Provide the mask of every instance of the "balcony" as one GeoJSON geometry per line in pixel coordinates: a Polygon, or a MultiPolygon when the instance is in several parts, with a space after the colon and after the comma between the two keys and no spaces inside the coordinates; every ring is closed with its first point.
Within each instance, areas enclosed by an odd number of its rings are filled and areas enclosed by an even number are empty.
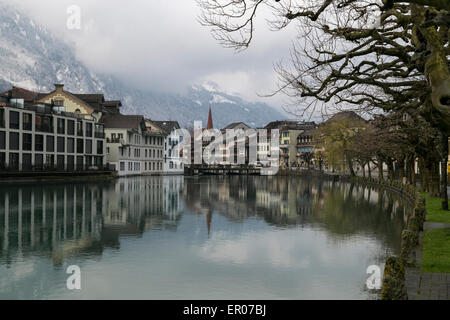
{"type": "Polygon", "coordinates": [[[120,138],[107,138],[107,143],[114,143],[118,144],[125,145],[125,140],[120,138]]]}

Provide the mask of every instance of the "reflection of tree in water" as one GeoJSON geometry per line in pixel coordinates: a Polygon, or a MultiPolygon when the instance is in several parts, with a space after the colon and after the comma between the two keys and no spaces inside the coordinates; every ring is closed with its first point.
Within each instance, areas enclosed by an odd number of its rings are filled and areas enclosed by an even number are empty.
{"type": "Polygon", "coordinates": [[[409,209],[405,201],[396,195],[386,192],[380,192],[376,189],[348,183],[326,181],[318,179],[303,179],[296,177],[264,177],[232,176],[230,177],[200,177],[186,180],[186,187],[184,193],[184,200],[188,208],[193,212],[206,215],[216,212],[233,221],[242,221],[252,216],[257,216],[265,220],[268,224],[278,227],[310,226],[324,228],[335,240],[352,236],[372,236],[381,237],[388,247],[399,248],[400,234],[404,224],[404,212],[409,209]]]}
{"type": "Polygon", "coordinates": [[[336,182],[328,184],[327,191],[326,201],[318,202],[314,209],[315,223],[319,223],[336,239],[357,235],[382,237],[383,242],[388,246],[398,250],[400,246],[400,235],[405,223],[404,218],[406,211],[411,209],[405,200],[392,193],[381,191],[374,188],[356,185],[352,183],[341,183],[336,182]]]}

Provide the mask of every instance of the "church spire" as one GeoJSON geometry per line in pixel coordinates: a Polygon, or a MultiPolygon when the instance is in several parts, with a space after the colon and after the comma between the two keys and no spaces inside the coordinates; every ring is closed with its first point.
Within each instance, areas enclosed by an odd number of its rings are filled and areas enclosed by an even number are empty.
{"type": "Polygon", "coordinates": [[[211,107],[210,107],[208,119],[207,130],[209,130],[213,129],[212,111],[211,107]]]}

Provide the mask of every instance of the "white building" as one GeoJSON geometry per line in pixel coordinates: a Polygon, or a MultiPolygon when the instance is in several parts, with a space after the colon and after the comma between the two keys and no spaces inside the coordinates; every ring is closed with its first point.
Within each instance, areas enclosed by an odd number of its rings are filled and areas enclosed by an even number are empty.
{"type": "Polygon", "coordinates": [[[163,173],[167,175],[184,175],[184,165],[182,157],[180,153],[181,151],[180,145],[183,141],[183,136],[180,136],[177,131],[180,127],[179,123],[175,121],[151,121],[154,125],[161,129],[165,136],[164,147],[164,156],[163,173]]]}
{"type": "Polygon", "coordinates": [[[147,130],[146,122],[143,116],[136,116],[117,114],[103,116],[101,121],[104,123],[107,142],[107,150],[106,150],[108,162],[113,165],[120,176],[149,174],[147,175],[159,175],[163,173],[164,141],[164,135],[160,133],[147,130]]]}

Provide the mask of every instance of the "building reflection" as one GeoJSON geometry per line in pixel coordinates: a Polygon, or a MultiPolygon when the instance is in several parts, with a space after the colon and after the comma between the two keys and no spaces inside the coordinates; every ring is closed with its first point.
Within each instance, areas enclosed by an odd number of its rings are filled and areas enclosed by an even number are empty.
{"type": "Polygon", "coordinates": [[[127,236],[138,237],[151,230],[176,230],[182,211],[180,193],[184,186],[184,177],[137,177],[96,183],[50,184],[42,185],[13,186],[6,188],[0,188],[0,263],[11,263],[15,258],[31,256],[37,254],[51,257],[55,265],[61,265],[66,258],[83,255],[100,256],[105,248],[120,248],[120,237],[127,236]]]}
{"type": "Polygon", "coordinates": [[[336,182],[317,179],[300,179],[296,177],[252,177],[240,176],[218,177],[199,177],[187,179],[183,195],[186,206],[192,212],[199,214],[204,214],[209,229],[214,228],[211,216],[213,212],[224,216],[233,221],[240,221],[253,217],[259,217],[269,224],[278,227],[286,228],[298,226],[309,226],[325,229],[336,240],[340,237],[356,236],[360,234],[382,234],[389,238],[383,239],[395,247],[399,247],[399,235],[406,221],[410,207],[406,200],[394,194],[379,190],[372,187],[360,186],[350,183],[336,182]]]}

